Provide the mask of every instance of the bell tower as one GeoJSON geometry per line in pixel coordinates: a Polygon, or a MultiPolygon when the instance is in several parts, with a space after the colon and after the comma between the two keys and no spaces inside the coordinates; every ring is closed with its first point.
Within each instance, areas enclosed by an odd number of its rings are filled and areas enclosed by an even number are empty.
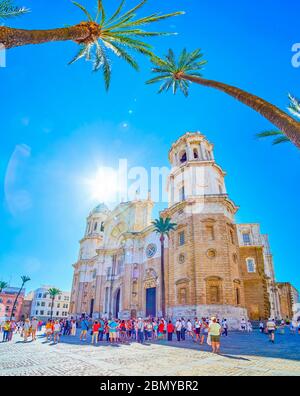
{"type": "Polygon", "coordinates": [[[171,233],[168,254],[168,279],[167,290],[169,315],[176,317],[201,317],[213,316],[226,317],[230,320],[229,327],[237,328],[242,317],[247,317],[245,306],[244,290],[239,263],[239,248],[235,220],[235,215],[238,209],[232,200],[228,196],[224,180],[226,175],[222,168],[216,163],[213,150],[214,146],[199,132],[192,133],[188,132],[176,141],[172,146],[169,152],[169,160],[171,164],[171,170],[168,180],[167,186],[169,201],[168,209],[162,212],[162,216],[170,218],[177,226],[176,231],[171,233]]]}
{"type": "Polygon", "coordinates": [[[187,133],[181,138],[173,144],[169,152],[169,160],[172,167],[168,182],[169,202],[169,207],[181,202],[187,200],[208,196],[224,196],[227,194],[224,179],[226,174],[215,162],[213,149],[214,147],[200,132],[194,133],[187,133]]]}

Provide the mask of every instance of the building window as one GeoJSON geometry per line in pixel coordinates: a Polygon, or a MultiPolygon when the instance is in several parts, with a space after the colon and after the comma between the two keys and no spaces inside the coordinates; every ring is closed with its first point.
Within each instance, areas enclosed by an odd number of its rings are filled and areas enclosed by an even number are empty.
{"type": "Polygon", "coordinates": [[[236,290],[236,305],[240,305],[240,291],[238,287],[236,290]]]}
{"type": "Polygon", "coordinates": [[[214,230],[214,226],[210,225],[209,225],[207,226],[206,227],[206,231],[208,240],[213,240],[215,239],[214,230]]]}
{"type": "Polygon", "coordinates": [[[248,233],[243,233],[243,241],[245,245],[250,245],[251,243],[250,234],[248,233]]]}
{"type": "Polygon", "coordinates": [[[97,224],[98,226],[97,221],[94,225],[94,231],[98,230],[97,229],[97,224]]]}
{"type": "Polygon", "coordinates": [[[43,298],[47,298],[47,293],[44,293],[43,298]]]}
{"type": "Polygon", "coordinates": [[[41,302],[41,306],[44,307],[45,307],[45,302],[41,302]]]}
{"type": "Polygon", "coordinates": [[[194,159],[199,159],[199,157],[198,150],[196,149],[194,149],[193,152],[194,159]]]}
{"type": "Polygon", "coordinates": [[[100,231],[103,232],[104,232],[104,224],[105,223],[101,222],[100,231]]]}
{"type": "Polygon", "coordinates": [[[38,296],[38,298],[42,298],[42,293],[39,293],[38,296]]]}
{"type": "Polygon", "coordinates": [[[253,258],[248,258],[246,261],[247,265],[247,269],[248,273],[254,273],[256,272],[256,268],[255,261],[253,258]]]}
{"type": "Polygon", "coordinates": [[[179,234],[179,246],[183,246],[185,243],[185,232],[183,231],[182,230],[179,234]]]}
{"type": "Polygon", "coordinates": [[[59,317],[59,311],[57,311],[56,314],[57,317],[59,317]]]}
{"type": "Polygon", "coordinates": [[[44,315],[44,311],[42,309],[40,312],[40,315],[44,315]]]}
{"type": "Polygon", "coordinates": [[[180,188],[179,193],[179,197],[180,201],[184,201],[185,199],[185,190],[184,186],[180,188]]]}
{"type": "Polygon", "coordinates": [[[234,241],[234,235],[233,230],[230,229],[230,239],[232,244],[236,243],[234,241]]]}
{"type": "Polygon", "coordinates": [[[180,160],[181,164],[185,163],[187,160],[187,155],[185,151],[184,154],[183,152],[180,158],[180,160]]]}

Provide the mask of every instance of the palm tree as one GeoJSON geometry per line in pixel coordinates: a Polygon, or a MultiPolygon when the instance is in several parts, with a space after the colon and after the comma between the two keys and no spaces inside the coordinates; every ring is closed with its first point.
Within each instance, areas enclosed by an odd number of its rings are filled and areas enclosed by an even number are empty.
{"type": "Polygon", "coordinates": [[[31,280],[30,277],[26,276],[21,276],[22,284],[14,301],[13,307],[11,313],[10,320],[12,320],[17,303],[19,297],[23,289],[25,284],[31,280]]]}
{"type": "Polygon", "coordinates": [[[152,61],[154,65],[152,71],[159,75],[147,82],[148,84],[158,82],[162,83],[159,92],[167,91],[172,87],[174,95],[179,88],[185,96],[188,96],[188,91],[190,83],[196,83],[207,87],[211,87],[226,93],[255,110],[276,126],[300,149],[300,123],[295,120],[286,113],[270,103],[254,95],[235,87],[219,82],[202,78],[201,70],[207,62],[202,59],[202,54],[200,48],[190,53],[184,49],[177,60],[173,51],[170,49],[165,59],[160,58],[156,56],[152,57],[152,61]]]}
{"type": "Polygon", "coordinates": [[[3,289],[5,289],[8,285],[8,283],[4,281],[0,281],[0,293],[2,293],[3,289]]]}
{"type": "Polygon", "coordinates": [[[23,7],[14,6],[12,0],[1,0],[0,3],[0,20],[3,19],[7,19],[19,16],[29,12],[29,10],[27,8],[23,7]]]}
{"type": "Polygon", "coordinates": [[[48,290],[51,300],[51,314],[50,318],[52,321],[53,315],[54,301],[56,297],[57,296],[62,294],[60,293],[62,293],[60,289],[56,288],[51,288],[48,290]]]}
{"type": "Polygon", "coordinates": [[[161,299],[162,315],[165,319],[166,315],[166,311],[165,292],[165,273],[164,252],[164,248],[165,236],[169,237],[169,235],[170,231],[175,230],[177,225],[175,223],[171,223],[171,219],[169,218],[164,219],[160,217],[160,218],[152,222],[152,223],[154,227],[154,231],[160,235],[161,251],[161,299]]]}
{"type": "Polygon", "coordinates": [[[111,75],[111,64],[106,51],[110,50],[116,55],[131,65],[134,69],[138,70],[138,65],[136,61],[133,57],[127,50],[134,51],[149,56],[153,56],[151,45],[143,41],[143,38],[173,34],[164,32],[148,32],[139,27],[147,25],[175,16],[183,14],[183,12],[175,12],[163,15],[156,13],[136,19],[136,12],[145,5],[148,0],[142,0],[139,4],[124,13],[123,10],[126,0],[122,0],[115,12],[111,16],[107,16],[103,4],[103,0],[98,0],[97,11],[95,18],[83,5],[73,1],[74,5],[78,7],[84,14],[86,20],[75,25],[69,27],[46,30],[30,30],[16,29],[4,26],[0,27],[0,42],[8,49],[13,47],[22,46],[30,44],[38,44],[55,41],[72,41],[77,43],[80,47],[79,51],[69,64],[71,64],[82,58],[93,62],[93,70],[96,71],[102,69],[104,76],[106,89],[108,89],[111,75]]]}
{"type": "MultiPolygon", "coordinates": [[[[259,138],[274,137],[276,138],[273,140],[273,145],[275,145],[283,143],[290,142],[290,139],[281,131],[276,130],[272,130],[270,131],[266,131],[259,133],[256,136],[259,138]]],[[[288,107],[288,109],[292,115],[299,119],[300,121],[300,100],[290,94],[289,93],[290,104],[288,107]]]]}

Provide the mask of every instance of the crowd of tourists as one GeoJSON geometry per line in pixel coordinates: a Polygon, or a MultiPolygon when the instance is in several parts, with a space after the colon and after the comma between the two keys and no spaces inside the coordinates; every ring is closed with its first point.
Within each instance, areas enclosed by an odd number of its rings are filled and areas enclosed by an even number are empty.
{"type": "MultiPolygon", "coordinates": [[[[133,342],[143,343],[147,341],[165,340],[169,342],[180,342],[189,340],[202,345],[206,343],[211,346],[214,353],[219,353],[220,347],[220,341],[222,336],[228,336],[228,324],[225,318],[221,320],[216,317],[207,317],[190,319],[180,318],[174,321],[161,318],[134,319],[126,320],[102,318],[94,320],[83,314],[80,318],[75,318],[56,320],[49,320],[45,323],[37,318],[28,319],[18,322],[11,320],[5,320],[0,327],[0,332],[2,332],[2,342],[7,342],[12,341],[14,334],[19,334],[25,342],[37,340],[37,333],[41,332],[48,342],[58,343],[62,336],[76,337],[78,333],[81,342],[86,342],[90,340],[91,344],[96,345],[101,342],[114,343],[124,343],[133,342]]],[[[300,319],[297,323],[287,320],[277,321],[270,318],[268,321],[259,321],[259,329],[261,333],[268,334],[270,342],[275,343],[275,333],[282,335],[288,331],[292,334],[300,333],[300,319]]],[[[248,320],[242,319],[240,323],[240,331],[251,333],[253,330],[252,323],[248,320]]]]}

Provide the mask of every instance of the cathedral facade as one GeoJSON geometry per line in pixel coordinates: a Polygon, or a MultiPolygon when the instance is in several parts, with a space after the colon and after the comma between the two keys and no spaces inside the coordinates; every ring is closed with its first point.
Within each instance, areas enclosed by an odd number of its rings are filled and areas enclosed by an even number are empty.
{"type": "MultiPolygon", "coordinates": [[[[169,159],[171,167],[167,185],[168,197],[168,207],[159,214],[164,218],[170,218],[177,225],[176,230],[171,232],[165,246],[165,292],[167,315],[174,318],[181,316],[188,318],[216,315],[226,318],[232,328],[237,327],[241,319],[248,317],[253,320],[271,317],[281,318],[278,290],[276,284],[272,258],[267,235],[261,235],[259,224],[236,224],[235,218],[238,208],[227,193],[225,183],[225,173],[215,160],[212,145],[201,133],[187,133],[174,143],[169,152],[169,159]]],[[[154,316],[161,316],[161,279],[160,275],[161,253],[159,236],[152,229],[152,210],[154,205],[150,197],[145,200],[137,200],[119,204],[112,212],[103,204],[99,205],[89,214],[84,238],[80,242],[80,250],[78,261],[73,265],[74,271],[70,314],[75,315],[86,313],[94,317],[111,316],[122,318],[154,316]]]]}

